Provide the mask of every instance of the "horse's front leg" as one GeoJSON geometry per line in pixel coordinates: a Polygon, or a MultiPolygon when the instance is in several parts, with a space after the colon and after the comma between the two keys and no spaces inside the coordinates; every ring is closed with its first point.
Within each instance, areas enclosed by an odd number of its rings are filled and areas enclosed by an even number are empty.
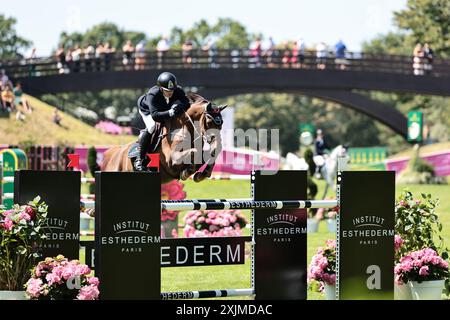
{"type": "Polygon", "coordinates": [[[214,138],[211,143],[211,149],[208,156],[206,160],[202,165],[205,163],[207,164],[205,168],[202,172],[197,172],[195,173],[193,178],[195,182],[199,182],[207,178],[211,177],[213,169],[214,168],[216,159],[222,148],[222,147],[220,136],[220,134],[218,138],[214,138]]]}

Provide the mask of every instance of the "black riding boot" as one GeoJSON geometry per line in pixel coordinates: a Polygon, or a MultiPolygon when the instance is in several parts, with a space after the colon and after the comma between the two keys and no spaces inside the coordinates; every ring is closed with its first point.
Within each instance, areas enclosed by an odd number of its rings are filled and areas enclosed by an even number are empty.
{"type": "Polygon", "coordinates": [[[151,134],[149,133],[147,129],[143,130],[141,130],[141,132],[139,136],[139,144],[138,148],[139,152],[134,162],[135,169],[138,171],[146,171],[146,169],[143,165],[143,160],[144,162],[147,153],[151,138],[151,134]]]}

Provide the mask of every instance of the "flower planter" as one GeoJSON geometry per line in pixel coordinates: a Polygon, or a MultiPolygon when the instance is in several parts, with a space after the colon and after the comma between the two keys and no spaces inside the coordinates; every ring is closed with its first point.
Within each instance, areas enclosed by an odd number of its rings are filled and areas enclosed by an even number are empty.
{"type": "Polygon", "coordinates": [[[328,300],[336,300],[335,285],[331,285],[327,284],[324,283],[324,287],[325,299],[328,300]]]}
{"type": "Polygon", "coordinates": [[[310,233],[314,233],[318,232],[319,221],[313,218],[309,218],[308,220],[307,218],[307,232],[310,233]]]}
{"type": "Polygon", "coordinates": [[[413,300],[442,300],[441,296],[444,286],[445,280],[435,280],[433,281],[424,281],[420,283],[415,281],[408,282],[411,289],[413,300]]]}
{"type": "Polygon", "coordinates": [[[327,219],[327,223],[328,231],[331,233],[336,233],[336,219],[327,219]]]}
{"type": "Polygon", "coordinates": [[[25,295],[25,291],[4,291],[0,290],[0,301],[3,300],[27,300],[27,296],[25,295]]]}
{"type": "Polygon", "coordinates": [[[400,284],[394,283],[394,300],[413,300],[412,294],[411,293],[411,289],[409,285],[410,284],[400,284]]]}

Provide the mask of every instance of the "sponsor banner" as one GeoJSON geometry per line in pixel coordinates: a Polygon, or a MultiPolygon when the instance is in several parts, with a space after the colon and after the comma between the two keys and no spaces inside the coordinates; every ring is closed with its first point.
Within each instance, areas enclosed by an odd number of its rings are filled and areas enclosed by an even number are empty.
{"type": "MultiPolygon", "coordinates": [[[[433,165],[436,176],[450,176],[450,150],[443,151],[422,155],[421,158],[429,163],[433,165]]],[[[408,163],[410,159],[408,156],[403,158],[393,159],[386,160],[386,166],[387,170],[391,170],[396,171],[397,175],[406,168],[408,163]]]]}
{"type": "Polygon", "coordinates": [[[161,245],[161,267],[199,266],[210,265],[220,265],[245,264],[245,241],[251,241],[251,237],[215,237],[213,238],[185,238],[163,239],[161,245]]]}
{"type": "MultiPolygon", "coordinates": [[[[307,286],[306,255],[307,236],[306,227],[307,213],[306,209],[255,209],[253,217],[255,224],[253,231],[256,243],[255,248],[255,282],[256,299],[306,300],[307,295],[307,286]]],[[[306,200],[307,194],[307,171],[279,171],[274,175],[266,175],[260,171],[256,171],[252,176],[252,186],[255,200],[306,200]]]]}
{"type": "Polygon", "coordinates": [[[96,209],[95,232],[96,236],[95,265],[96,274],[100,281],[100,298],[105,300],[112,299],[160,299],[160,232],[161,228],[160,211],[160,198],[161,190],[159,173],[121,172],[96,172],[96,209]]]}
{"type": "Polygon", "coordinates": [[[54,257],[61,254],[70,259],[79,259],[80,221],[80,172],[74,171],[42,171],[20,170],[15,172],[14,179],[14,196],[15,202],[22,205],[26,204],[37,196],[48,205],[47,227],[46,232],[47,240],[44,241],[43,252],[43,257],[54,257]]]}
{"type": "Polygon", "coordinates": [[[338,216],[337,263],[337,289],[340,300],[357,300],[361,299],[368,300],[393,299],[394,252],[395,200],[395,174],[392,170],[388,172],[370,171],[351,172],[345,171],[338,173],[338,200],[340,200],[340,211],[338,216]]]}

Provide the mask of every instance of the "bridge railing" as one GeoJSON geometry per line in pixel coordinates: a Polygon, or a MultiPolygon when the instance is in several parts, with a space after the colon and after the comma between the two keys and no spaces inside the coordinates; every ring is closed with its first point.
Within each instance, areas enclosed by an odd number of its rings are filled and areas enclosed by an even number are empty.
{"type": "MultiPolygon", "coordinates": [[[[0,61],[0,68],[5,69],[8,75],[15,79],[19,78],[74,73],[122,71],[134,71],[154,69],[184,69],[191,68],[195,69],[208,68],[262,68],[309,69],[390,73],[410,75],[414,74],[413,63],[413,57],[409,56],[373,54],[354,52],[347,52],[344,58],[337,58],[333,52],[327,52],[320,60],[315,51],[307,51],[302,54],[293,55],[292,50],[281,50],[265,51],[260,54],[256,54],[250,50],[234,49],[236,50],[220,50],[212,51],[194,50],[187,52],[172,50],[163,53],[155,51],[137,52],[127,56],[123,53],[105,54],[98,56],[83,56],[78,60],[62,62],[53,57],[19,60],[0,61]]],[[[450,60],[434,59],[431,65],[426,59],[422,59],[423,75],[429,74],[433,76],[450,76],[450,60]],[[431,70],[426,68],[432,66],[431,70]]]]}

